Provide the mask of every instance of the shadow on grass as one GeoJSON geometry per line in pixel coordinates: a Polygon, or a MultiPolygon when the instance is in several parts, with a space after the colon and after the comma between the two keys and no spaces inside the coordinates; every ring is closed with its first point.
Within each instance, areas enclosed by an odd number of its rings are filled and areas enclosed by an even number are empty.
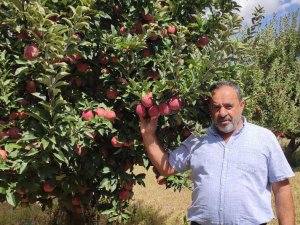
{"type": "Polygon", "coordinates": [[[47,213],[42,211],[40,207],[37,205],[33,205],[27,208],[23,208],[19,207],[15,209],[13,209],[13,207],[6,203],[2,203],[0,206],[1,210],[0,211],[0,224],[3,225],[36,225],[47,224],[49,220],[49,215],[47,215],[47,213]]]}
{"type": "MultiPolygon", "coordinates": [[[[32,205],[27,208],[18,207],[15,209],[7,203],[0,203],[0,225],[47,225],[51,223],[50,210],[41,211],[43,210],[37,205],[32,205]]],[[[125,224],[127,225],[168,225],[170,221],[168,221],[169,217],[168,215],[162,215],[161,210],[150,206],[141,201],[140,201],[131,205],[129,209],[133,214],[132,219],[125,224]]],[[[183,224],[183,218],[176,218],[172,220],[172,224],[183,224]]],[[[107,225],[106,219],[102,217],[100,221],[99,220],[99,225],[107,225]]]]}
{"type": "MultiPolygon", "coordinates": [[[[131,205],[130,210],[133,214],[133,215],[132,219],[125,225],[167,225],[167,224],[169,217],[168,215],[163,215],[161,214],[161,210],[150,206],[145,204],[143,201],[139,201],[131,205]]],[[[175,218],[176,221],[175,224],[182,224],[183,218],[175,218]]]]}

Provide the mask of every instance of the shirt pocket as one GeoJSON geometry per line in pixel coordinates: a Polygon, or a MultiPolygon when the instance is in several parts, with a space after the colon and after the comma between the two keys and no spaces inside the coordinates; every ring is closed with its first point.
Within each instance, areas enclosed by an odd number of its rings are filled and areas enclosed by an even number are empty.
{"type": "Polygon", "coordinates": [[[258,149],[256,149],[243,146],[239,148],[236,159],[236,165],[237,169],[241,170],[248,173],[254,173],[258,170],[260,165],[263,163],[262,158],[263,160],[262,155],[258,149]]]}

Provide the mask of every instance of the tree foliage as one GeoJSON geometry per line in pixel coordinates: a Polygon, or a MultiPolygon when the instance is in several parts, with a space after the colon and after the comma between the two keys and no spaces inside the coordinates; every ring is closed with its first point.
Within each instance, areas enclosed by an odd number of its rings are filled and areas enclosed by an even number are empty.
{"type": "Polygon", "coordinates": [[[245,40],[249,47],[247,55],[240,58],[245,62],[241,74],[246,94],[249,98],[248,104],[248,108],[251,119],[262,125],[270,128],[278,137],[285,138],[287,144],[283,147],[288,158],[293,165],[297,164],[295,154],[300,145],[300,90],[299,71],[300,62],[299,58],[300,54],[299,16],[299,12],[295,11],[284,16],[279,19],[274,18],[264,27],[259,29],[257,33],[252,38],[245,40]]]}
{"type": "MultiPolygon", "coordinates": [[[[235,62],[237,53],[242,49],[239,41],[229,38],[239,30],[241,20],[236,13],[238,6],[235,2],[226,0],[162,1],[142,0],[144,1],[80,0],[45,1],[39,0],[3,0],[0,4],[0,75],[0,117],[1,121],[0,134],[1,159],[0,190],[0,201],[7,201],[14,206],[38,202],[44,207],[51,207],[54,199],[58,199],[61,206],[75,215],[83,213],[87,207],[92,207],[109,216],[109,221],[122,223],[130,217],[126,209],[129,199],[133,196],[132,185],[143,184],[144,174],[136,174],[133,170],[134,165],[150,166],[143,147],[139,130],[139,119],[136,113],[136,108],[143,96],[151,93],[155,104],[168,103],[172,97],[180,100],[181,108],[159,118],[159,138],[165,148],[171,150],[189,135],[191,131],[201,133],[210,122],[206,105],[209,85],[213,82],[223,78],[236,80],[239,74],[235,62]]],[[[167,186],[179,189],[186,183],[178,177],[168,178],[167,186]]]]}

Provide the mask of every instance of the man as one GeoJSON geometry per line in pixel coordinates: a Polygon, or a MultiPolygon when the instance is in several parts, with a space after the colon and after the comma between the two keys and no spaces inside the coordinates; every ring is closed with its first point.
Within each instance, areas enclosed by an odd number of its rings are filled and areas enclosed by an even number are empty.
{"type": "Polygon", "coordinates": [[[149,158],[161,175],[168,176],[191,169],[194,188],[192,195],[192,204],[188,211],[188,218],[192,225],[254,225],[265,224],[270,221],[274,216],[271,205],[271,188],[273,189],[278,220],[280,225],[295,225],[293,200],[288,178],[295,175],[289,165],[277,140],[272,132],[262,127],[249,123],[242,115],[245,103],[242,99],[240,88],[234,82],[222,81],[211,86],[210,110],[213,123],[207,131],[206,135],[202,137],[192,135],[183,142],[179,147],[169,154],[162,149],[156,136],[157,118],[145,119],[141,118],[140,124],[141,132],[146,150],[149,158]]]}

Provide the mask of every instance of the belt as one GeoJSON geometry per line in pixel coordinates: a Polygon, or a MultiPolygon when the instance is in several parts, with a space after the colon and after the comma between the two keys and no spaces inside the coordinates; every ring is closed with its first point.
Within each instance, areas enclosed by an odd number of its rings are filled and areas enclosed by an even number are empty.
{"type": "MultiPolygon", "coordinates": [[[[191,221],[191,225],[202,225],[196,222],[192,221],[191,221]]],[[[259,224],[262,225],[267,225],[267,223],[262,223],[264,224],[259,224]]]]}

